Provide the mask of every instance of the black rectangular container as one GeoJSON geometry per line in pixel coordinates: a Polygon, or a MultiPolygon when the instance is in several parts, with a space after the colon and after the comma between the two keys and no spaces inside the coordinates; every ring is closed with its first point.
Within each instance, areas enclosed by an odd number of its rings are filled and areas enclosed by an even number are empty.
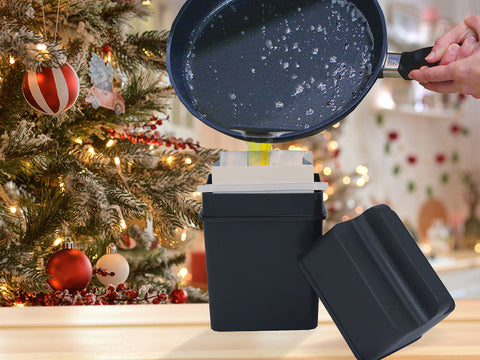
{"type": "Polygon", "coordinates": [[[213,330],[223,331],[276,330],[298,330],[316,328],[318,320],[318,298],[302,274],[298,266],[298,256],[309,247],[322,233],[322,222],[325,217],[323,202],[323,192],[289,194],[226,194],[204,193],[202,216],[204,227],[211,326],[213,330]]]}
{"type": "Polygon", "coordinates": [[[453,311],[455,304],[447,290],[397,215],[387,205],[379,205],[368,210],[353,220],[335,225],[325,236],[319,238],[310,249],[300,257],[300,267],[327,309],[357,359],[370,360],[380,359],[418,339],[427,331],[453,311]]]}

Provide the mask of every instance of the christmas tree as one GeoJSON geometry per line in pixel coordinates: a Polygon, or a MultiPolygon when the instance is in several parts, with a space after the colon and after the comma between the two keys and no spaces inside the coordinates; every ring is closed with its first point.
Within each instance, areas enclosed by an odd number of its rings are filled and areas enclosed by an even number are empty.
{"type": "MultiPolygon", "coordinates": [[[[168,98],[174,95],[165,71],[165,55],[167,32],[153,31],[134,33],[129,23],[132,19],[146,15],[146,8],[137,0],[20,0],[16,1],[0,0],[0,305],[11,305],[15,303],[95,303],[95,294],[88,293],[88,299],[61,296],[43,301],[52,290],[47,281],[53,277],[45,271],[46,262],[60,250],[67,237],[73,238],[75,248],[83,251],[93,265],[105,253],[109,243],[116,244],[128,261],[130,269],[129,287],[119,286],[120,295],[105,287],[93,276],[90,286],[98,286],[97,298],[100,294],[110,303],[153,299],[164,301],[179,278],[171,268],[184,260],[184,254],[170,253],[167,248],[181,248],[202,224],[199,219],[200,203],[193,195],[198,184],[204,182],[210,166],[217,158],[217,151],[202,148],[192,139],[183,140],[162,133],[162,123],[167,120],[168,98]]],[[[113,276],[109,269],[97,269],[99,275],[113,276]]]]}

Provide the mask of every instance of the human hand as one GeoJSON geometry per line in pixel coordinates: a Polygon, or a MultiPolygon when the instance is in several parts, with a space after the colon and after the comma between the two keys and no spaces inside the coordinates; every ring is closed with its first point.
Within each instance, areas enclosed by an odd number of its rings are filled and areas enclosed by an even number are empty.
{"type": "Polygon", "coordinates": [[[459,23],[451,30],[437,39],[429,55],[425,58],[428,62],[433,63],[444,60],[443,62],[449,63],[448,59],[453,57],[453,53],[457,52],[462,58],[471,55],[474,45],[480,38],[480,16],[476,16],[471,14],[467,14],[463,23],[459,23]],[[443,58],[448,57],[447,61],[443,58]],[[460,48],[459,44],[463,45],[460,48]]]}
{"type": "Polygon", "coordinates": [[[459,24],[446,34],[437,40],[432,51],[426,58],[427,61],[432,62],[440,61],[439,65],[431,68],[427,67],[412,71],[409,75],[412,79],[419,81],[421,85],[430,90],[443,93],[463,93],[472,96],[476,98],[480,98],[480,43],[477,42],[480,34],[480,16],[466,15],[464,23],[459,24]]]}

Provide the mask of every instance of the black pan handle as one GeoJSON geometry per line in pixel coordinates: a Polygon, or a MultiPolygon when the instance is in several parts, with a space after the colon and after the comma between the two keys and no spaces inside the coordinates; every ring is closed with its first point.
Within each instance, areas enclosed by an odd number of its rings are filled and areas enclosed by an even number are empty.
{"type": "Polygon", "coordinates": [[[399,53],[387,53],[383,67],[381,77],[390,78],[402,78],[406,80],[413,80],[407,76],[412,70],[421,68],[423,66],[433,67],[439,64],[439,62],[434,63],[430,63],[425,60],[425,58],[431,51],[433,47],[427,47],[415,51],[399,53]]]}

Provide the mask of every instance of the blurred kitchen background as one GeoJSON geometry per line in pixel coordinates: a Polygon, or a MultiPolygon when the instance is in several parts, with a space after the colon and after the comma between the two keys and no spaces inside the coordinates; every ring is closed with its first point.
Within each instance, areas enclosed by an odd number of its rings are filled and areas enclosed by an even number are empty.
{"type": "MultiPolygon", "coordinates": [[[[324,198],[330,223],[327,228],[339,221],[346,220],[375,204],[386,203],[401,217],[455,298],[480,298],[480,160],[477,147],[480,142],[480,100],[456,94],[443,95],[426,91],[416,83],[395,79],[384,79],[378,81],[356,110],[336,128],[324,132],[305,140],[276,146],[283,149],[308,149],[314,151],[315,169],[331,186],[324,198]],[[352,190],[344,191],[345,186],[352,190]]],[[[480,14],[480,2],[476,0],[379,0],[386,17],[390,52],[401,52],[432,45],[436,38],[462,20],[467,13],[480,14]]],[[[198,139],[202,146],[233,150],[246,150],[246,143],[228,137],[207,127],[191,116],[177,99],[172,102],[170,120],[166,130],[175,136],[198,139]]],[[[147,20],[138,22],[136,30],[157,29],[169,29],[184,0],[143,0],[153,15],[147,20]]],[[[187,250],[188,257],[186,281],[204,287],[206,279],[202,236],[200,232],[187,250]]]]}

